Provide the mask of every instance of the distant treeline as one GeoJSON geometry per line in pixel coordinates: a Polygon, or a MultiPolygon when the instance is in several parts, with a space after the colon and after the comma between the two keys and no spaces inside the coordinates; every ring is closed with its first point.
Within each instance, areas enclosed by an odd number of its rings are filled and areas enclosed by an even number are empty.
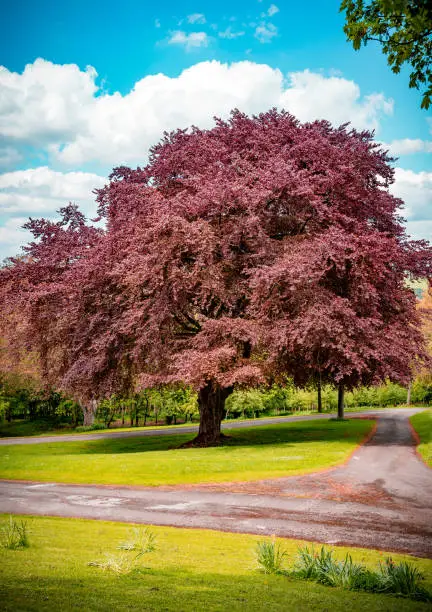
{"type": "MultiPolygon", "coordinates": [[[[145,390],[128,397],[112,396],[101,401],[96,412],[96,426],[141,426],[149,424],[172,424],[198,420],[199,414],[196,393],[189,388],[161,388],[145,390]]],[[[82,409],[78,403],[54,390],[39,390],[27,382],[21,386],[14,381],[3,378],[0,387],[0,421],[11,421],[21,419],[33,421],[44,420],[60,426],[81,427],[83,419],[82,409]]],[[[241,389],[235,391],[225,402],[226,418],[250,418],[291,413],[302,411],[318,411],[317,389],[297,389],[288,380],[285,386],[273,386],[269,388],[241,389]]],[[[345,404],[347,409],[358,407],[381,407],[402,405],[407,404],[407,400],[416,405],[428,405],[432,403],[432,380],[428,377],[419,377],[412,384],[409,399],[407,388],[391,383],[375,387],[357,389],[345,394],[345,404]]],[[[325,385],[322,389],[322,410],[328,412],[337,410],[337,390],[325,385]]]]}

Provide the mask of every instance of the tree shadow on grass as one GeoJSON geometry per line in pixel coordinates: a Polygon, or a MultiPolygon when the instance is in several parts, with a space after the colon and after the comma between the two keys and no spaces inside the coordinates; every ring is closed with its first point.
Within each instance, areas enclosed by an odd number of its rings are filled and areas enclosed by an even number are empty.
{"type": "Polygon", "coordinates": [[[53,576],[38,575],[36,567],[30,579],[17,574],[15,582],[9,577],[0,588],[2,600],[2,610],[14,612],[18,610],[34,611],[71,610],[103,611],[108,610],[159,610],[181,612],[192,610],[225,611],[260,611],[265,608],[277,611],[296,610],[324,610],[345,611],[347,604],[352,611],[367,609],[371,612],[392,611],[420,611],[430,609],[426,604],[388,596],[346,591],[303,581],[294,581],[281,576],[266,576],[252,570],[248,575],[205,573],[175,569],[145,569],[123,577],[87,568],[74,568],[72,577],[67,575],[53,576]]]}
{"type": "MultiPolygon", "coordinates": [[[[359,442],[370,428],[364,421],[359,422],[349,421],[341,423],[321,421],[314,423],[310,421],[294,423],[281,424],[244,429],[224,430],[227,435],[220,447],[212,447],[213,452],[217,453],[219,449],[286,444],[291,445],[310,441],[323,442],[351,441],[359,442]]],[[[179,448],[193,438],[195,434],[166,435],[130,438],[102,438],[98,440],[93,440],[76,442],[44,444],[45,452],[55,455],[90,454],[113,454],[140,453],[157,451],[174,450],[184,453],[203,452],[204,448],[179,448]]]]}

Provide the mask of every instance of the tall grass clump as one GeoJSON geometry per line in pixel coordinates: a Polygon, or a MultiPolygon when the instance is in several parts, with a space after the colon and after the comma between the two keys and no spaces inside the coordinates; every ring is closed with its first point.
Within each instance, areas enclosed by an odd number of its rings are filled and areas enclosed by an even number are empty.
{"type": "Polygon", "coordinates": [[[138,552],[140,556],[144,554],[152,552],[156,549],[155,539],[155,534],[148,528],[139,527],[132,530],[132,535],[131,540],[120,543],[116,548],[127,551],[134,551],[138,552]]]}
{"type": "Polygon", "coordinates": [[[96,567],[105,571],[109,571],[119,575],[124,575],[129,574],[133,571],[138,569],[138,563],[142,556],[156,550],[155,535],[149,528],[133,528],[132,535],[130,540],[121,543],[116,547],[123,552],[116,555],[110,554],[106,554],[105,559],[101,561],[92,561],[88,563],[89,566],[96,567]]]}
{"type": "Polygon", "coordinates": [[[376,589],[377,585],[377,579],[374,573],[369,570],[362,565],[354,562],[349,552],[342,561],[334,558],[334,551],[328,550],[323,546],[317,553],[312,545],[310,549],[306,546],[298,549],[298,554],[292,575],[301,579],[312,580],[329,586],[345,588],[351,590],[363,590],[372,591],[376,589]]]}
{"type": "Polygon", "coordinates": [[[18,521],[11,516],[10,515],[9,520],[1,530],[0,535],[1,546],[6,549],[13,550],[24,548],[28,548],[30,544],[28,536],[27,524],[24,520],[18,521]]]}
{"type": "Polygon", "coordinates": [[[424,579],[423,574],[413,565],[405,561],[397,564],[390,558],[386,558],[384,564],[380,563],[378,573],[380,584],[380,591],[394,594],[415,599],[432,601],[432,596],[424,588],[421,583],[424,579]]]}
{"type": "Polygon", "coordinates": [[[318,551],[312,546],[299,547],[292,569],[288,570],[282,570],[282,562],[286,554],[274,540],[258,542],[256,552],[259,566],[268,574],[279,574],[283,573],[292,578],[312,581],[332,587],[376,593],[385,593],[401,597],[424,601],[432,601],[432,596],[420,583],[425,579],[421,572],[412,564],[405,561],[398,564],[388,557],[384,563],[380,563],[375,571],[359,563],[355,563],[348,552],[343,560],[339,560],[334,557],[334,551],[323,546],[318,551]]]}
{"type": "Polygon", "coordinates": [[[265,540],[257,543],[256,552],[257,560],[260,570],[267,574],[280,574],[284,573],[283,566],[283,561],[287,554],[287,552],[281,548],[280,544],[276,542],[274,537],[271,541],[265,540]]]}

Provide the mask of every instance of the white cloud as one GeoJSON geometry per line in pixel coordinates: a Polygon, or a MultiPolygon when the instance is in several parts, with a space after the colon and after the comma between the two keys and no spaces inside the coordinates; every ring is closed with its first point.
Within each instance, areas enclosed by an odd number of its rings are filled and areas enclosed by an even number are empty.
{"type": "Polygon", "coordinates": [[[206,23],[206,19],[204,14],[200,13],[193,13],[195,14],[188,15],[187,19],[188,23],[193,24],[204,24],[206,23]]]}
{"type": "Polygon", "coordinates": [[[392,112],[392,101],[377,93],[362,97],[358,85],[341,77],[328,77],[307,71],[291,73],[286,80],[280,70],[249,61],[226,64],[215,61],[197,63],[173,78],[161,74],[149,75],[136,82],[132,90],[124,95],[117,92],[110,94],[98,90],[96,83],[96,72],[92,67],[82,71],[75,65],[56,65],[38,59],[34,64],[28,65],[22,74],[12,73],[4,68],[0,71],[0,90],[8,92],[0,103],[0,137],[13,149],[30,144],[36,145],[58,163],[73,165],[96,163],[105,166],[144,163],[150,146],[159,141],[163,131],[189,127],[192,123],[204,128],[213,126],[213,116],[226,117],[235,106],[248,114],[265,111],[274,106],[286,109],[303,121],[326,117],[336,125],[348,121],[358,128],[378,128],[380,117],[392,112]]]}
{"type": "Polygon", "coordinates": [[[404,139],[395,140],[385,146],[389,148],[390,153],[394,155],[404,155],[418,153],[432,153],[432,141],[427,141],[420,139],[412,139],[406,138],[404,139]]]}
{"type": "Polygon", "coordinates": [[[279,12],[279,9],[275,4],[271,4],[267,12],[267,16],[271,17],[279,12]]]}
{"type": "Polygon", "coordinates": [[[47,142],[71,138],[78,132],[86,129],[87,109],[82,103],[91,100],[98,90],[95,81],[97,74],[94,68],[88,66],[85,71],[81,71],[78,66],[73,64],[59,65],[38,58],[34,63],[26,66],[22,74],[14,73],[0,66],[0,135],[11,142],[25,139],[26,143],[42,146],[47,142]]]}
{"type": "Polygon", "coordinates": [[[234,39],[242,36],[246,33],[243,31],[234,32],[230,26],[225,29],[227,30],[221,31],[219,33],[219,37],[229,39],[234,39]]]}
{"type": "Polygon", "coordinates": [[[65,205],[70,201],[79,204],[83,211],[90,216],[95,216],[96,212],[95,197],[92,191],[96,188],[102,187],[107,179],[95,174],[82,172],[56,172],[44,166],[36,168],[6,173],[0,176],[0,213],[10,213],[17,215],[27,214],[32,216],[40,214],[51,216],[56,210],[65,205]]]}
{"type": "Polygon", "coordinates": [[[277,27],[270,23],[262,23],[256,27],[254,35],[261,43],[269,43],[277,35],[278,31],[277,27]]]}
{"type": "Polygon", "coordinates": [[[20,253],[20,247],[31,239],[31,233],[27,230],[22,229],[22,225],[27,221],[27,218],[21,217],[15,217],[7,220],[4,225],[0,226],[0,243],[1,247],[0,254],[0,262],[5,258],[16,255],[20,253]]]}
{"type": "Polygon", "coordinates": [[[193,32],[188,34],[183,31],[180,30],[173,32],[169,40],[168,39],[168,44],[177,44],[184,45],[187,50],[208,45],[208,35],[204,32],[193,32]]]}
{"type": "Polygon", "coordinates": [[[422,230],[422,223],[428,223],[431,217],[432,203],[432,172],[415,172],[411,170],[395,168],[395,182],[391,188],[391,192],[405,202],[405,207],[402,214],[408,219],[408,232],[413,234],[416,238],[420,236],[425,237],[426,224],[422,230]]]}
{"type": "Polygon", "coordinates": [[[350,121],[356,127],[361,127],[371,129],[379,129],[379,118],[384,114],[391,114],[393,109],[393,100],[385,98],[383,94],[379,93],[370,94],[362,98],[359,87],[355,82],[336,76],[327,77],[323,75],[306,70],[302,72],[290,73],[289,78],[289,85],[281,95],[280,105],[291,112],[302,121],[311,121],[315,119],[327,119],[336,125],[350,121]]]}

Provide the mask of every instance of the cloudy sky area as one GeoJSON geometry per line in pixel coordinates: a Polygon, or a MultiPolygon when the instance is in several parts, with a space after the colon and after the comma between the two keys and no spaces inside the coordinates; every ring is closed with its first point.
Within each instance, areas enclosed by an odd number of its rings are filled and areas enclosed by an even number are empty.
{"type": "Polygon", "coordinates": [[[121,3],[76,0],[72,3],[22,0],[4,10],[0,54],[0,259],[17,253],[27,237],[21,226],[29,216],[54,217],[57,209],[69,201],[78,202],[89,216],[96,214],[92,190],[103,185],[112,166],[145,164],[148,148],[159,140],[163,131],[195,125],[211,128],[214,115],[225,117],[233,107],[254,114],[274,106],[288,110],[303,121],[325,118],[337,125],[349,121],[357,128],[375,129],[376,137],[396,156],[394,193],[404,199],[408,230],[413,237],[432,239],[432,117],[420,108],[420,93],[408,89],[408,70],[393,76],[380,49],[372,44],[357,54],[345,40],[337,1],[304,3],[260,0],[207,2],[199,1],[146,3],[125,0],[121,3]]]}

